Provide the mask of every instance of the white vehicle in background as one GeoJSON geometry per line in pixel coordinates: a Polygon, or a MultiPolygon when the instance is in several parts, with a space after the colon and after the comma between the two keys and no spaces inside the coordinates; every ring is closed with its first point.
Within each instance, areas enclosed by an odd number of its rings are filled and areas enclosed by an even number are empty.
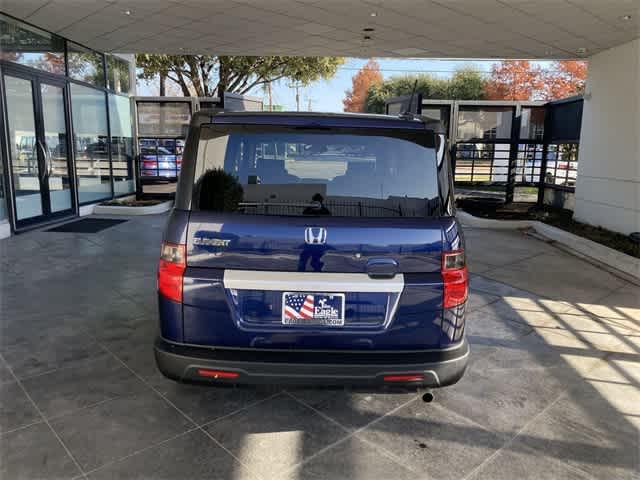
{"type": "Polygon", "coordinates": [[[575,186],[577,175],[577,149],[575,145],[571,144],[561,144],[559,145],[550,145],[547,154],[547,161],[545,183],[566,186],[575,186]]]}

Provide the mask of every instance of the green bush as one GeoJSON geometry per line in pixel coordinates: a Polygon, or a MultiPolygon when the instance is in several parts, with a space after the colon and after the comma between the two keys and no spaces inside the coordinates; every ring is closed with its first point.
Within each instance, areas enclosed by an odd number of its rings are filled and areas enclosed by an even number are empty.
{"type": "Polygon", "coordinates": [[[367,93],[366,104],[366,111],[370,113],[384,113],[384,101],[392,97],[408,95],[413,91],[415,82],[417,81],[416,92],[422,94],[424,99],[481,100],[485,98],[484,92],[486,81],[480,72],[472,68],[463,68],[457,70],[451,78],[438,78],[428,74],[398,76],[389,78],[381,83],[372,84],[367,93]]]}

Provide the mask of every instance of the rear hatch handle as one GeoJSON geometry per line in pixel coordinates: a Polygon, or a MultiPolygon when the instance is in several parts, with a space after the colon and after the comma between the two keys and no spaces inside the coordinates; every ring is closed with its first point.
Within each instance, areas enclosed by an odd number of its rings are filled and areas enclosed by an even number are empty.
{"type": "Polygon", "coordinates": [[[366,268],[366,272],[370,278],[393,278],[398,272],[399,264],[394,258],[372,258],[367,261],[366,268]]]}

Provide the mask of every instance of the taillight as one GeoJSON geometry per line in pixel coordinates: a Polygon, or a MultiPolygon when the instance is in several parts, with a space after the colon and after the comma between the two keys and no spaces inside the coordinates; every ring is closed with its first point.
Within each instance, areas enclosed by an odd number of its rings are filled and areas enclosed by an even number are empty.
{"type": "Polygon", "coordinates": [[[183,278],[186,267],[186,252],[185,245],[163,242],[161,250],[158,272],[158,292],[169,300],[182,303],[183,289],[183,278]]]}
{"type": "Polygon", "coordinates": [[[415,374],[407,374],[389,375],[385,375],[382,379],[386,382],[416,382],[424,380],[424,375],[417,373],[415,374]]]}
{"type": "Polygon", "coordinates": [[[230,371],[215,370],[205,369],[198,369],[198,374],[203,377],[218,379],[231,379],[239,377],[239,373],[230,371]]]}
{"type": "Polygon", "coordinates": [[[468,293],[468,273],[466,265],[465,254],[463,250],[456,250],[448,252],[444,252],[442,259],[442,274],[444,285],[444,294],[443,303],[445,309],[452,308],[464,303],[467,299],[468,293]]]}

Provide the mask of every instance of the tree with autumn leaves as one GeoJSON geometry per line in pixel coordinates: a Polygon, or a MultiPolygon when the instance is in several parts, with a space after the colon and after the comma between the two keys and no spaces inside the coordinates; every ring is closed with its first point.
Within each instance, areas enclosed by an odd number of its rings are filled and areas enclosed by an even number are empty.
{"type": "Polygon", "coordinates": [[[553,63],[552,74],[547,74],[543,94],[545,99],[550,100],[561,99],[584,92],[587,75],[587,62],[583,61],[558,61],[553,63]]]}
{"type": "Polygon", "coordinates": [[[573,61],[563,60],[553,62],[551,68],[546,70],[525,60],[507,60],[493,65],[490,78],[487,82],[485,89],[487,100],[556,100],[578,94],[584,91],[587,72],[587,63],[583,61],[573,61]]]}
{"type": "Polygon", "coordinates": [[[427,99],[498,100],[557,100],[581,93],[584,89],[587,72],[587,63],[583,61],[574,61],[562,60],[553,62],[550,68],[545,69],[538,65],[525,60],[507,60],[493,64],[490,74],[486,77],[472,68],[464,68],[457,70],[451,78],[437,78],[426,74],[418,75],[397,76],[384,80],[381,74],[379,64],[372,59],[355,74],[352,80],[352,88],[346,92],[346,97],[343,101],[345,112],[371,112],[380,113],[384,111],[384,101],[391,97],[410,94],[417,81],[417,90],[427,99]]]}
{"type": "Polygon", "coordinates": [[[343,102],[345,112],[365,112],[367,94],[371,86],[382,83],[383,79],[379,65],[375,60],[371,59],[352,77],[352,88],[346,91],[346,96],[343,102]]]}
{"type": "Polygon", "coordinates": [[[541,89],[542,85],[542,78],[538,69],[532,69],[529,61],[523,60],[510,60],[499,63],[493,64],[491,72],[491,76],[485,87],[486,96],[488,100],[529,100],[533,98],[533,93],[541,89]]]}

